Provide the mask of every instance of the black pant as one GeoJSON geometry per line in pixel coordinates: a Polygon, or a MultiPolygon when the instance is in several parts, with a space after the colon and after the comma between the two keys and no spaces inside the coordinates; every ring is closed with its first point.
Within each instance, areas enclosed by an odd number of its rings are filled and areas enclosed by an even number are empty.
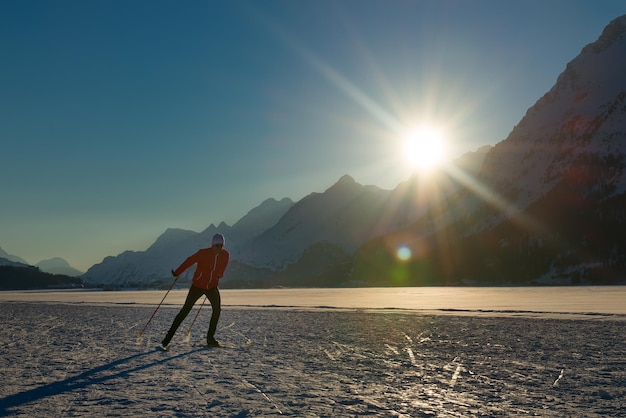
{"type": "Polygon", "coordinates": [[[207,335],[207,343],[210,343],[214,338],[214,336],[221,311],[221,300],[219,291],[217,287],[209,289],[204,289],[198,288],[192,285],[188,293],[187,297],[183,306],[175,318],[166,336],[162,342],[164,346],[168,345],[180,325],[192,309],[195,303],[202,295],[206,295],[211,304],[212,312],[209,329],[207,335]]]}

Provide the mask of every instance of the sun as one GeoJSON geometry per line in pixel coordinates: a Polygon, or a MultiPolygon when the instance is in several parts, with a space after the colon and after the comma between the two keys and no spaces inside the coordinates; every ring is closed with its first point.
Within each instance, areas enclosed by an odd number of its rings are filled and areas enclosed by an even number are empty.
{"type": "Polygon", "coordinates": [[[441,130],[433,127],[422,126],[410,132],[404,139],[404,148],[403,150],[404,156],[411,168],[415,168],[426,171],[432,170],[441,164],[444,160],[446,155],[445,142],[444,136],[441,130]]]}

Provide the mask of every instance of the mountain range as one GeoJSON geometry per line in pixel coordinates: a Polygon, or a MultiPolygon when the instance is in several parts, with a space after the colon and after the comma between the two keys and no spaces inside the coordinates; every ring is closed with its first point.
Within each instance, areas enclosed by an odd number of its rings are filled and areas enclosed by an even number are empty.
{"type": "MultiPolygon", "coordinates": [[[[626,76],[626,15],[611,21],[597,41],[587,45],[566,67],[554,86],[528,110],[506,139],[492,147],[486,146],[459,158],[430,180],[416,175],[391,190],[360,184],[347,174],[325,191],[312,193],[299,201],[267,199],[231,226],[222,222],[199,232],[168,228],[146,251],[126,251],[91,267],[82,277],[87,284],[115,286],[155,285],[172,281],[169,271],[199,248],[208,246],[215,231],[225,234],[232,261],[221,283],[223,287],[487,284],[553,284],[624,283],[626,269],[626,76]]],[[[186,275],[180,282],[189,283],[186,275]]]]}
{"type": "MultiPolygon", "coordinates": [[[[297,281],[287,277],[280,281],[298,284],[307,281],[313,270],[309,268],[306,272],[294,271],[304,254],[310,258],[313,251],[323,246],[330,246],[340,259],[349,259],[363,243],[379,235],[393,231],[411,224],[426,210],[426,202],[407,198],[407,190],[416,180],[412,179],[392,190],[385,190],[378,187],[361,185],[347,174],[324,192],[313,192],[296,203],[286,198],[281,200],[267,199],[231,226],[221,222],[217,227],[213,224],[200,233],[178,229],[168,229],[145,251],[127,251],[115,257],[107,257],[102,262],[91,267],[83,276],[86,282],[93,285],[140,286],[150,283],[156,284],[168,278],[168,273],[199,248],[209,246],[212,235],[217,232],[224,233],[232,261],[222,282],[223,286],[251,287],[275,285],[279,277],[298,275],[297,281]]],[[[470,167],[479,167],[489,147],[484,147],[458,160],[470,167]]],[[[335,268],[337,260],[322,252],[317,264],[324,271],[335,268]]]]}

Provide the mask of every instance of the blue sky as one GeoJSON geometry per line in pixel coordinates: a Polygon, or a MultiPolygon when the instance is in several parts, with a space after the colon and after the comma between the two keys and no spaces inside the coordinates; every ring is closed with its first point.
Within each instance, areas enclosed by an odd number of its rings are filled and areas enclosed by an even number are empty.
{"type": "Polygon", "coordinates": [[[391,189],[412,173],[401,157],[401,130],[424,122],[444,128],[450,157],[503,140],[531,105],[554,85],[557,77],[585,45],[595,40],[611,20],[626,13],[624,1],[497,0],[419,1],[382,0],[310,1],[34,1],[0,1],[0,138],[2,193],[0,204],[0,247],[33,263],[59,255],[81,270],[125,250],[145,250],[168,226],[199,231],[220,220],[232,224],[268,197],[299,199],[312,192],[322,192],[347,173],[359,182],[391,189]]]}

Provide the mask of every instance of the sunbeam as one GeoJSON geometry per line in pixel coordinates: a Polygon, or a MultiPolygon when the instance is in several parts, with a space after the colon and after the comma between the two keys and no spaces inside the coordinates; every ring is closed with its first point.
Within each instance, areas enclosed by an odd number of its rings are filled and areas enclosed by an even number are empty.
{"type": "Polygon", "coordinates": [[[404,129],[403,124],[364,92],[338,71],[328,64],[320,57],[297,40],[294,36],[289,34],[277,24],[271,20],[266,16],[262,16],[257,12],[256,14],[259,21],[279,39],[292,51],[304,61],[317,71],[327,80],[382,123],[389,129],[398,134],[402,133],[404,129]]]}
{"type": "Polygon", "coordinates": [[[514,204],[508,201],[479,181],[459,168],[451,165],[446,168],[447,173],[454,179],[470,190],[481,199],[498,210],[504,218],[509,218],[514,220],[529,231],[541,231],[545,229],[542,225],[530,217],[526,215],[514,204]]]}

